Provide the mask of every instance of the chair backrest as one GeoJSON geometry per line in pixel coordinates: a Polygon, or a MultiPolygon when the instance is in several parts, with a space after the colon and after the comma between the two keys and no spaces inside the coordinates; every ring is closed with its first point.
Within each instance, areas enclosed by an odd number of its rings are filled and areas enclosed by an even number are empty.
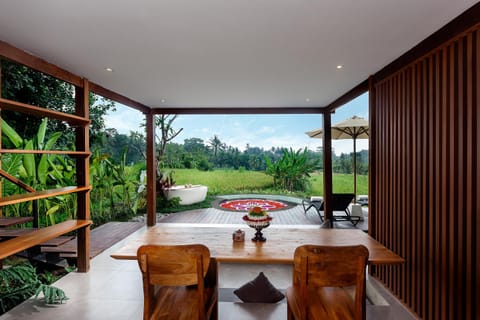
{"type": "MultiPolygon", "coordinates": [[[[345,211],[353,200],[354,198],[354,194],[352,193],[335,193],[333,194],[332,195],[332,210],[335,211],[345,211]]],[[[322,203],[319,210],[324,212],[324,202],[322,202],[322,203]]]]}
{"type": "Polygon", "coordinates": [[[148,284],[152,285],[175,286],[184,286],[198,284],[200,280],[205,277],[210,261],[210,254],[209,250],[206,246],[198,244],[190,245],[145,245],[140,247],[137,252],[137,257],[139,265],[143,275],[147,278],[148,284]]]}
{"type": "MultiPolygon", "coordinates": [[[[204,319],[205,315],[204,292],[204,278],[209,270],[210,258],[210,254],[209,250],[206,246],[198,244],[190,245],[145,245],[140,247],[137,252],[137,259],[142,273],[144,294],[144,319],[150,319],[153,315],[153,311],[155,307],[155,286],[164,286],[169,288],[196,285],[198,304],[198,311],[199,319],[204,319]]],[[[170,304],[166,306],[166,310],[173,307],[178,308],[182,306],[170,304]]]]}
{"type": "Polygon", "coordinates": [[[294,255],[293,283],[300,286],[302,292],[306,293],[307,287],[341,287],[356,286],[355,297],[355,311],[357,315],[365,315],[365,281],[366,265],[368,260],[369,252],[367,248],[363,245],[349,246],[330,246],[304,245],[296,248],[294,255]]]}

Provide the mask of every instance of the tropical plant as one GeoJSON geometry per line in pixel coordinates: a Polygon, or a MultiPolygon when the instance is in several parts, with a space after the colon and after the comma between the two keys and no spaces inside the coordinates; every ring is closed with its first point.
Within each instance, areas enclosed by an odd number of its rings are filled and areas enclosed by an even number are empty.
{"type": "MultiPolygon", "coordinates": [[[[2,168],[12,175],[19,178],[25,184],[36,190],[44,190],[52,187],[56,187],[74,184],[75,175],[74,167],[70,159],[66,159],[64,156],[53,154],[38,154],[26,153],[19,156],[13,155],[5,157],[2,162],[2,168]]],[[[44,118],[41,122],[36,134],[30,139],[23,139],[4,119],[2,122],[2,135],[3,141],[6,145],[17,149],[34,150],[53,150],[62,133],[58,132],[52,134],[46,139],[48,119],[44,118]]],[[[73,217],[75,214],[76,206],[74,200],[75,195],[66,195],[38,201],[40,210],[45,213],[45,223],[55,224],[55,213],[61,209],[65,212],[71,212],[73,217]]],[[[7,212],[10,211],[15,216],[20,214],[20,212],[25,212],[31,215],[33,210],[32,203],[23,203],[7,207],[7,212]]],[[[15,187],[11,184],[7,184],[6,192],[16,193],[15,187]]]]}
{"type": "Polygon", "coordinates": [[[318,163],[318,161],[309,160],[307,148],[305,148],[302,153],[301,150],[295,151],[291,148],[288,150],[284,150],[282,158],[275,162],[273,162],[267,157],[264,158],[267,166],[266,174],[272,176],[274,180],[274,187],[284,189],[290,191],[306,191],[309,187],[309,180],[310,174],[316,170],[318,163]]]}
{"type": "Polygon", "coordinates": [[[132,167],[127,166],[126,161],[126,148],[121,156],[121,160],[118,164],[106,154],[102,154],[97,150],[93,153],[92,162],[90,168],[90,177],[93,188],[91,194],[92,212],[92,219],[95,224],[101,224],[109,221],[128,218],[136,214],[136,210],[140,207],[142,193],[137,192],[140,185],[140,171],[145,166],[141,165],[132,167]]]}
{"type": "Polygon", "coordinates": [[[40,293],[43,293],[45,303],[50,304],[61,303],[68,299],[64,291],[56,287],[41,282],[39,277],[36,272],[35,268],[29,263],[23,263],[3,269],[0,269],[0,313],[4,313],[15,306],[34,295],[36,299],[40,293]]]}

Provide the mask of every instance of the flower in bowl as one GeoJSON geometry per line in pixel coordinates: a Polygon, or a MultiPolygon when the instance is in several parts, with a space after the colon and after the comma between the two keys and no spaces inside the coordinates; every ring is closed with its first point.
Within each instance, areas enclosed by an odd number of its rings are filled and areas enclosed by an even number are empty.
{"type": "Polygon", "coordinates": [[[255,206],[250,209],[248,214],[251,216],[266,216],[267,214],[267,212],[260,207],[259,206],[255,206]]]}

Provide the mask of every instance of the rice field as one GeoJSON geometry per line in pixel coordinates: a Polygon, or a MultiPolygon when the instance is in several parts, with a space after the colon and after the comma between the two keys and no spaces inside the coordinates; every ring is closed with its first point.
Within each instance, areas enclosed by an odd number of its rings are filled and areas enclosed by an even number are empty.
{"type": "MultiPolygon", "coordinates": [[[[208,185],[210,194],[260,193],[283,193],[277,190],[273,190],[273,178],[262,172],[241,170],[225,170],[219,169],[212,171],[200,171],[196,169],[173,169],[175,184],[197,184],[208,185]]],[[[346,174],[333,174],[333,191],[337,193],[344,193],[353,192],[353,176],[346,174]]],[[[311,189],[302,195],[323,195],[323,174],[320,173],[311,175],[311,189]]],[[[368,176],[364,175],[357,175],[357,194],[368,194],[368,176]]]]}

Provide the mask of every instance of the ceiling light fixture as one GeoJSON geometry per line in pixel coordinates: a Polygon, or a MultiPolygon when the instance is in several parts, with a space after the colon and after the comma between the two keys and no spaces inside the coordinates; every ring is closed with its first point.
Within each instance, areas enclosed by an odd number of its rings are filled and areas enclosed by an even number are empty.
{"type": "Polygon", "coordinates": [[[109,72],[113,72],[113,69],[109,67],[105,68],[105,70],[109,72]]]}
{"type": "Polygon", "coordinates": [[[166,99],[164,98],[163,98],[159,101],[163,104],[166,103],[166,99]]]}
{"type": "Polygon", "coordinates": [[[336,68],[338,69],[342,69],[343,67],[343,65],[337,65],[336,68]]]}
{"type": "Polygon", "coordinates": [[[306,98],[305,100],[306,102],[310,102],[310,98],[306,98]]]}

